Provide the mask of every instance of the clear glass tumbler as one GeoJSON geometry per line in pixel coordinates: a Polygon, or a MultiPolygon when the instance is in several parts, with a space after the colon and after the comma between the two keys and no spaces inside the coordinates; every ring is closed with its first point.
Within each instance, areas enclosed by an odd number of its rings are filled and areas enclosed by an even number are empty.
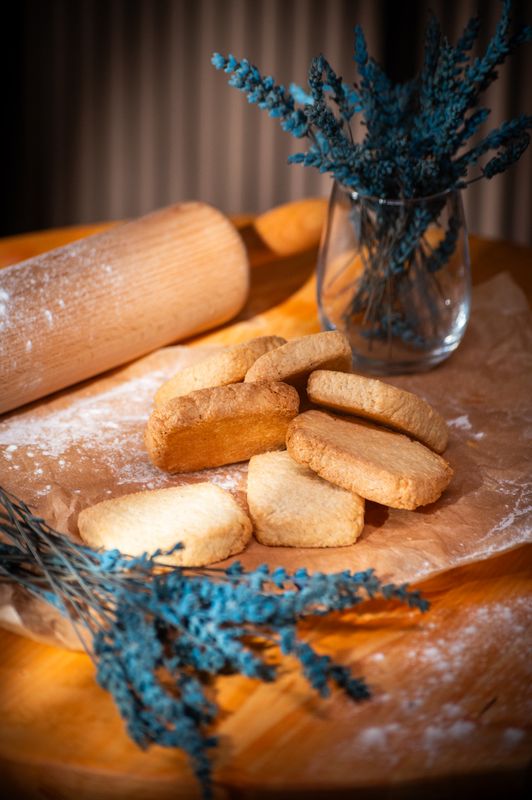
{"type": "Polygon", "coordinates": [[[318,306],[322,327],[327,330],[337,329],[345,333],[351,343],[354,369],[361,372],[386,375],[427,370],[445,359],[458,347],[463,337],[470,314],[471,285],[468,241],[460,190],[453,190],[429,197],[405,200],[388,200],[360,195],[335,183],[332,191],[318,259],[318,306]]]}

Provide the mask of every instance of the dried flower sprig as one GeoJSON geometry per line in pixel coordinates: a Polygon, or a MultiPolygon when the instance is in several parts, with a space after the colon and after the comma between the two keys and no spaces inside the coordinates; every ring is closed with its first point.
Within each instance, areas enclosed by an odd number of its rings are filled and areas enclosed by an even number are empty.
{"type": "Polygon", "coordinates": [[[241,674],[268,682],[276,680],[280,669],[273,653],[295,656],[311,686],[324,697],[334,685],[355,701],[370,697],[364,678],[354,677],[349,669],[318,653],[297,635],[297,622],[302,619],[350,609],[376,595],[400,601],[425,612],[429,603],[405,585],[382,584],[373,571],[310,574],[304,569],[289,573],[281,567],[272,571],[265,565],[247,573],[237,561],[227,569],[162,567],[160,551],[133,558],[116,551],[95,550],[76,543],[49,527],[22,502],[0,488],[0,582],[17,582],[32,595],[52,604],[71,620],[96,667],[98,682],[112,694],[133,740],[144,749],[151,744],[181,748],[188,754],[206,797],[211,797],[212,769],[208,754],[217,739],[208,733],[219,712],[211,693],[210,678],[222,674],[241,674]]]}

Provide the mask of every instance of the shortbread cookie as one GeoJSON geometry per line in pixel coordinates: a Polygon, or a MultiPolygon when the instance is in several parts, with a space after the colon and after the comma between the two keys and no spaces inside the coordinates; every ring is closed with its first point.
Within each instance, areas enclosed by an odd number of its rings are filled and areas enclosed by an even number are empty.
{"type": "Polygon", "coordinates": [[[287,448],[292,458],[316,471],[321,477],[363,497],[395,508],[412,509],[436,501],[452,479],[453,471],[444,459],[420,443],[414,441],[403,435],[366,423],[342,419],[319,411],[309,411],[300,415],[290,424],[287,435],[287,448]]]}
{"type": "Polygon", "coordinates": [[[251,521],[229,492],[208,482],[136,493],[104,501],[83,510],[78,517],[79,534],[85,543],[96,548],[117,549],[126,554],[136,556],[146,552],[151,553],[158,549],[168,551],[179,542],[185,546],[171,554],[158,556],[156,561],[182,566],[201,566],[222,560],[243,550],[250,539],[252,528],[251,521]]]}
{"type": "Polygon", "coordinates": [[[284,338],[276,336],[266,336],[253,339],[247,342],[229,346],[213,354],[205,359],[182,370],[162,385],[155,395],[155,406],[159,407],[172,398],[182,396],[197,390],[217,386],[221,386],[243,381],[246,373],[255,361],[265,353],[286,343],[284,338]]]}
{"type": "Polygon", "coordinates": [[[263,544],[271,546],[308,547],[334,547],[352,545],[361,533],[364,523],[364,501],[361,497],[324,480],[311,470],[293,460],[285,451],[264,453],[250,458],[248,475],[247,498],[256,538],[263,544]]]}
{"type": "Polygon", "coordinates": [[[253,455],[275,449],[284,449],[286,431],[289,423],[298,413],[299,399],[297,391],[289,385],[278,382],[269,382],[261,384],[240,383],[200,390],[168,401],[165,405],[153,412],[148,422],[145,438],[147,449],[153,463],[160,468],[169,472],[185,472],[232,463],[248,459],[253,455]]]}
{"type": "Polygon", "coordinates": [[[283,381],[300,386],[305,383],[307,376],[313,371],[319,369],[328,369],[346,372],[351,371],[352,361],[352,356],[349,342],[343,334],[336,331],[315,334],[292,340],[258,358],[245,375],[245,382],[256,382],[268,380],[276,380],[283,381]]]}
{"type": "Polygon", "coordinates": [[[443,452],[447,446],[448,434],[446,422],[429,404],[416,395],[381,381],[354,374],[319,370],[311,374],[307,386],[307,392],[309,399],[316,403],[339,411],[357,415],[386,425],[418,439],[432,449],[439,453],[443,452]]]}

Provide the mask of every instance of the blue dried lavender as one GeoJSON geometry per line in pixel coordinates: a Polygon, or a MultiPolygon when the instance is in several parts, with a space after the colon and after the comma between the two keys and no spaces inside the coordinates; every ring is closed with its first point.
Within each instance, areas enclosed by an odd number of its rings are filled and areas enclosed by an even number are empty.
{"type": "Polygon", "coordinates": [[[281,85],[277,85],[271,77],[262,77],[257,68],[244,59],[239,63],[231,54],[227,59],[219,54],[214,54],[212,62],[215,67],[231,74],[229,84],[247,94],[248,101],[257,105],[261,108],[267,110],[271,117],[280,118],[283,129],[299,138],[308,134],[308,127],[305,116],[300,110],[295,108],[295,101],[289,92],[281,85]]]}
{"type": "MultiPolygon", "coordinates": [[[[423,197],[465,185],[459,179],[489,150],[499,146],[494,132],[464,157],[459,151],[487,118],[489,109],[476,109],[480,96],[497,77],[497,68],[522,44],[532,39],[532,28],[526,26],[515,34],[511,33],[511,0],[503,0],[502,13],[494,35],[482,57],[471,58],[470,54],[479,33],[480,21],[476,16],[470,20],[456,45],[452,46],[442,34],[437,20],[432,14],[427,25],[422,70],[415,79],[405,84],[394,84],[369,54],[362,28],[356,25],[354,36],[354,56],[359,78],[354,91],[338,77],[323,54],[312,60],[309,70],[308,92],[292,84],[289,92],[270,77],[262,77],[258,69],[247,61],[213,54],[212,65],[231,75],[229,83],[247,94],[249,102],[257,104],[271,115],[280,118],[282,126],[298,138],[309,138],[310,150],[289,159],[293,163],[301,163],[327,172],[359,193],[391,199],[405,197],[423,197]],[[360,112],[367,130],[362,142],[354,143],[349,123],[360,112]],[[383,180],[382,162],[386,163],[385,173],[387,180],[383,180]],[[352,173],[346,175],[347,165],[352,173]]],[[[507,139],[508,159],[498,155],[497,168],[506,168],[523,151],[526,131],[532,127],[532,116],[523,116],[503,126],[514,137],[507,139]]],[[[494,170],[483,169],[482,176],[492,177],[494,170]]]]}
{"type": "Polygon", "coordinates": [[[275,681],[280,667],[272,658],[272,650],[297,658],[310,685],[324,697],[334,685],[356,701],[369,697],[369,689],[363,678],[353,676],[349,669],[318,653],[297,635],[298,620],[353,608],[369,597],[394,599],[425,612],[429,603],[405,585],[382,584],[373,571],[310,574],[303,568],[291,573],[282,568],[271,570],[265,565],[247,573],[237,561],[227,569],[163,568],[153,560],[162,552],[133,558],[116,551],[99,551],[77,544],[50,528],[23,503],[0,489],[0,581],[17,582],[33,595],[52,604],[70,618],[77,629],[90,635],[81,638],[96,666],[98,683],[112,694],[131,738],[143,749],[152,744],[180,748],[187,753],[207,799],[212,796],[212,767],[209,753],[217,741],[209,732],[220,711],[213,698],[210,678],[222,674],[241,674],[267,682],[275,681]]]}
{"type": "MultiPolygon", "coordinates": [[[[479,105],[481,95],[497,77],[497,68],[521,45],[532,40],[532,29],[529,25],[512,34],[511,27],[511,0],[503,0],[501,16],[484,54],[473,58],[471,54],[480,30],[480,19],[473,16],[454,47],[443,35],[435,15],[430,15],[426,31],[422,69],[414,79],[404,84],[394,84],[370,55],[361,26],[354,27],[354,59],[359,79],[352,90],[339,78],[322,54],[311,61],[308,77],[308,91],[292,84],[289,92],[275,85],[272,78],[265,78],[247,62],[214,54],[213,65],[233,75],[229,82],[248,93],[248,99],[281,118],[282,126],[301,139],[308,139],[307,151],[292,155],[288,162],[313,167],[330,176],[358,196],[396,200],[424,198],[463,188],[474,180],[493,177],[516,162],[529,144],[532,116],[523,114],[487,134],[476,145],[465,149],[489,116],[490,110],[479,105]],[[361,141],[354,141],[350,123],[355,114],[362,115],[365,134],[361,141]],[[480,166],[477,177],[467,178],[474,165],[480,166]],[[486,163],[480,162],[491,150],[496,152],[486,163]]],[[[382,247],[368,239],[361,241],[361,249],[368,249],[367,268],[347,316],[362,313],[369,324],[364,333],[371,338],[398,337],[412,346],[422,348],[428,344],[418,321],[397,302],[390,306],[391,284],[406,291],[406,275],[422,264],[433,277],[452,256],[462,221],[458,216],[449,219],[437,252],[426,256],[426,233],[429,226],[436,223],[444,203],[431,202],[432,215],[426,214],[426,207],[392,219],[392,211],[376,214],[373,227],[367,225],[367,235],[373,234],[382,247]],[[394,245],[390,248],[388,230],[390,224],[394,231],[394,245]]]]}

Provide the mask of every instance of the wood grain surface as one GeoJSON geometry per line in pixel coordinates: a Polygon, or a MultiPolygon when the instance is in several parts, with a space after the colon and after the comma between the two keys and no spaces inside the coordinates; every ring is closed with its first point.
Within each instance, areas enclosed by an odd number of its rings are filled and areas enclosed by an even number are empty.
{"type": "Polygon", "coordinates": [[[3,318],[1,337],[8,357],[0,360],[0,412],[5,412],[137,358],[165,345],[227,322],[240,311],[247,297],[249,285],[249,268],[246,250],[233,225],[221,212],[203,203],[191,202],[177,204],[92,236],[36,256],[0,272],[0,291],[7,313],[3,318]]]}
{"type": "MultiPolygon", "coordinates": [[[[266,686],[238,676],[219,679],[216,686],[223,713],[217,732],[222,739],[216,758],[216,797],[252,800],[271,798],[425,798],[528,797],[531,789],[532,717],[531,674],[532,546],[523,546],[502,556],[446,572],[419,585],[433,605],[427,615],[375,602],[358,612],[306,624],[301,630],[319,650],[332,655],[369,680],[373,699],[356,705],[335,692],[329,700],[319,701],[289,663],[278,683],[266,686]]],[[[0,630],[0,796],[57,800],[196,798],[200,796],[183,755],[157,748],[142,753],[128,738],[110,696],[95,684],[93,666],[86,656],[51,648],[0,630]]],[[[291,206],[255,224],[247,217],[239,221],[252,263],[252,292],[236,323],[194,341],[226,343],[259,334],[265,318],[279,325],[279,334],[317,329],[313,271],[319,234],[319,206],[313,204],[314,223],[309,227],[299,205],[292,217],[296,223],[290,241],[291,206]]],[[[498,242],[472,240],[474,283],[507,268],[530,298],[532,294],[531,250],[498,242]]],[[[0,263],[8,263],[87,233],[79,228],[0,241],[0,263]]]]}

